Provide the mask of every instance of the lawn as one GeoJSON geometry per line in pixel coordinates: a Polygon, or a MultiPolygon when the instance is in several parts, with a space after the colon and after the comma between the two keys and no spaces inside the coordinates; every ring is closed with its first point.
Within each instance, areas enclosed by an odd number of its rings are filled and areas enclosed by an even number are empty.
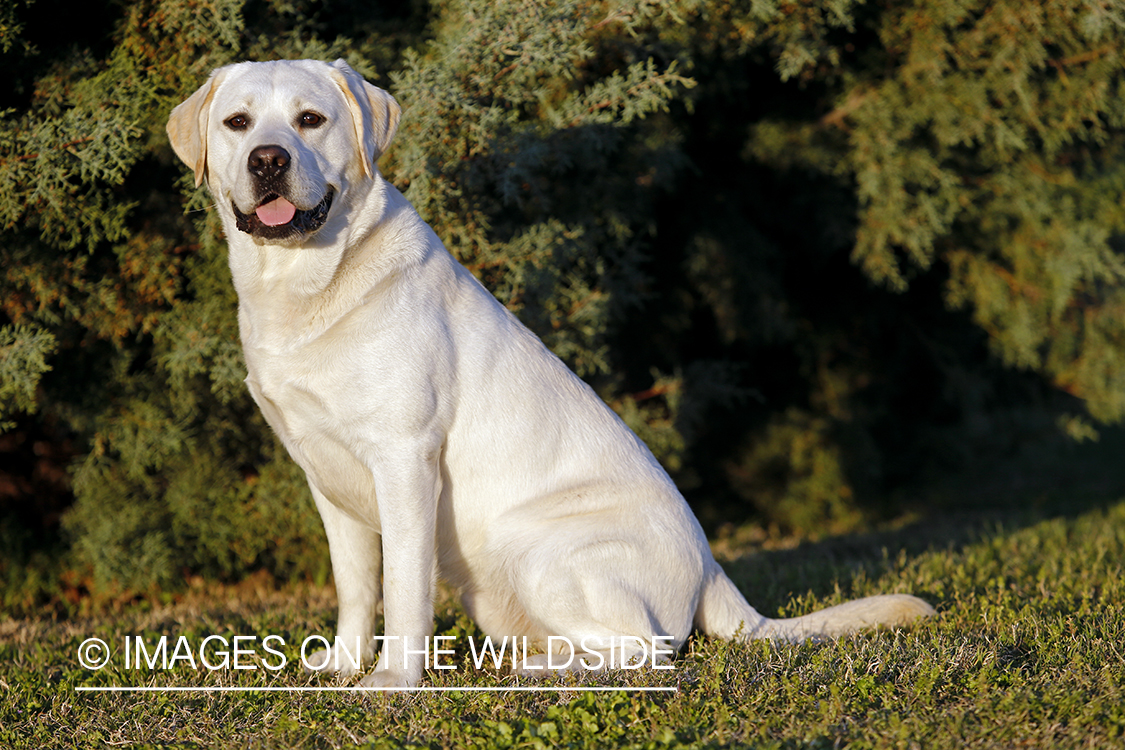
{"type": "MultiPolygon", "coordinates": [[[[935,604],[939,616],[907,631],[866,633],[832,642],[801,645],[732,644],[696,636],[668,669],[585,675],[540,683],[516,679],[502,669],[474,668],[466,639],[481,635],[448,596],[438,604],[437,632],[451,637],[456,652],[443,660],[458,669],[428,671],[426,687],[538,687],[550,690],[505,693],[460,691],[384,694],[345,692],[189,692],[99,693],[78,691],[80,686],[253,687],[340,686],[334,679],[306,676],[298,665],[300,643],[311,634],[332,634],[336,604],[330,587],[276,587],[257,581],[218,590],[201,583],[171,604],[136,603],[83,619],[59,621],[20,619],[0,622],[0,747],[200,746],[205,747],[623,747],[656,748],[746,746],[769,748],[1125,747],[1125,501],[1084,503],[1081,512],[1011,510],[989,516],[948,514],[872,534],[769,550],[737,530],[716,542],[717,554],[750,601],[767,613],[790,615],[869,593],[910,591],[935,604]],[[209,669],[199,663],[198,645],[209,635],[247,636],[240,664],[255,669],[209,669]],[[185,646],[169,669],[124,666],[124,640],[140,638],[150,653],[165,634],[169,658],[182,635],[185,646]],[[112,648],[109,666],[96,671],[81,666],[78,647],[95,636],[112,648]],[[288,662],[284,668],[260,643],[268,634],[288,662]],[[675,692],[641,692],[642,687],[673,687],[675,692]],[[624,688],[600,692],[578,690],[593,687],[624,688]]],[[[209,663],[220,662],[219,649],[210,648],[209,663]]]]}

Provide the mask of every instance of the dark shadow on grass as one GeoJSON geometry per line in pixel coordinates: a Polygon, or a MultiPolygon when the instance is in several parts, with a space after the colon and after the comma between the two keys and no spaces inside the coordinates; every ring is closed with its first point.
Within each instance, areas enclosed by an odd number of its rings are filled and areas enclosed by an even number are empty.
{"type": "Polygon", "coordinates": [[[1104,430],[1100,441],[1083,444],[1049,444],[1030,447],[1022,454],[989,468],[951,477],[913,490],[911,494],[897,499],[908,512],[906,519],[883,529],[804,542],[790,549],[753,549],[721,559],[725,569],[753,606],[767,616],[776,616],[780,608],[796,597],[810,593],[820,599],[833,594],[838,585],[848,597],[850,584],[859,576],[875,579],[890,571],[900,555],[915,556],[930,550],[960,550],[996,534],[1000,530],[1009,533],[1054,518],[1072,518],[1113,505],[1125,496],[1125,429],[1104,430]]]}

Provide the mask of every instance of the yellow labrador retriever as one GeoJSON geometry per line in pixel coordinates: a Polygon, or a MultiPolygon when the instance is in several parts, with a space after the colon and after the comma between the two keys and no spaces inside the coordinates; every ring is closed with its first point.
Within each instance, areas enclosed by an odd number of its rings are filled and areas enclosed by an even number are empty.
{"type": "MultiPolygon", "coordinates": [[[[327,534],[339,603],[337,644],[309,661],[351,675],[357,642],[365,665],[382,654],[364,686],[415,686],[423,675],[433,623],[432,601],[437,574],[459,589],[467,612],[493,637],[524,636],[541,649],[567,641],[585,658],[570,665],[606,664],[615,644],[662,641],[678,649],[694,626],[719,637],[793,640],[843,634],[869,625],[902,625],[934,611],[925,602],[907,595],[875,596],[789,620],[768,620],[751,607],[713,559],[702,529],[668,476],[645,446],[602,401],[454,259],[399,191],[382,178],[374,165],[395,134],[401,110],[390,94],[364,81],[345,62],[285,61],[224,66],[171,114],[167,129],[175,152],[210,189],[226,232],[250,390],[266,419],[305,471],[327,534]],[[385,636],[374,635],[380,595],[384,604],[385,636]]],[[[517,665],[528,672],[548,665],[551,653],[538,653],[517,665]]]]}

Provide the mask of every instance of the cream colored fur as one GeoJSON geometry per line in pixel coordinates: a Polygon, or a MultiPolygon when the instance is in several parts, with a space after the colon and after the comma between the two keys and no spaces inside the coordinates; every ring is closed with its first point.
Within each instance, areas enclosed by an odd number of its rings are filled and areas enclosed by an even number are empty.
{"type": "MultiPolygon", "coordinates": [[[[870,625],[900,626],[934,611],[921,600],[905,595],[873,597],[790,620],[765,619],[749,605],[713,559],[702,530],[679,492],[647,448],[600,399],[463,268],[374,164],[396,131],[400,108],[389,94],[365,82],[343,62],[290,61],[237,64],[220,69],[172,114],[167,128],[173,147],[213,195],[227,235],[250,391],[264,415],[306,474],[327,534],[339,603],[338,638],[351,651],[358,638],[365,664],[376,659],[375,616],[382,597],[387,640],[365,686],[414,686],[422,679],[424,656],[403,654],[404,635],[414,651],[432,633],[434,584],[439,575],[459,590],[468,613],[493,637],[525,636],[542,646],[551,634],[590,644],[622,636],[668,636],[678,648],[694,626],[723,638],[798,640],[812,636],[834,636],[870,625]],[[253,214],[263,191],[247,161],[260,146],[280,146],[289,156],[283,179],[270,184],[300,211],[312,210],[331,190],[333,197],[327,220],[315,230],[273,240],[238,229],[233,210],[253,214]]],[[[322,668],[355,671],[344,653],[318,655],[322,668]]],[[[544,661],[539,655],[523,665],[530,670],[544,661]]]]}

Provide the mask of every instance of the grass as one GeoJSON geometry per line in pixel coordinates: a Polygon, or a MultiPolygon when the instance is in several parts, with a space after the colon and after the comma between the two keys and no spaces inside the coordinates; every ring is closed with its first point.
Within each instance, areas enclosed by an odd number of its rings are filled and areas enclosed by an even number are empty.
{"type": "MultiPolygon", "coordinates": [[[[295,664],[298,644],[309,634],[332,634],[336,609],[331,589],[305,587],[276,590],[263,584],[194,591],[173,605],[148,604],[77,621],[7,620],[0,627],[0,747],[198,746],[203,747],[556,747],[969,748],[1125,746],[1125,500],[1074,512],[1029,515],[1014,509],[985,521],[972,516],[928,520],[879,534],[839,538],[783,550],[762,550],[731,535],[718,546],[730,575],[760,610],[788,615],[876,592],[910,591],[936,604],[940,616],[904,632],[871,632],[833,642],[798,646],[729,643],[695,636],[668,671],[583,675],[552,686],[672,686],[678,693],[601,692],[360,694],[352,693],[83,693],[78,686],[293,686],[338,684],[332,679],[305,676],[295,664]],[[207,635],[281,635],[290,664],[280,671],[192,669],[182,661],[172,670],[125,670],[120,650],[126,636],[144,636],[151,644],[163,633],[198,646],[207,635]],[[94,672],[79,665],[78,647],[96,635],[116,650],[109,666],[94,672]]],[[[472,669],[464,642],[478,631],[449,598],[438,604],[438,632],[458,638],[457,670],[426,673],[430,686],[524,685],[504,671],[472,669]]]]}

